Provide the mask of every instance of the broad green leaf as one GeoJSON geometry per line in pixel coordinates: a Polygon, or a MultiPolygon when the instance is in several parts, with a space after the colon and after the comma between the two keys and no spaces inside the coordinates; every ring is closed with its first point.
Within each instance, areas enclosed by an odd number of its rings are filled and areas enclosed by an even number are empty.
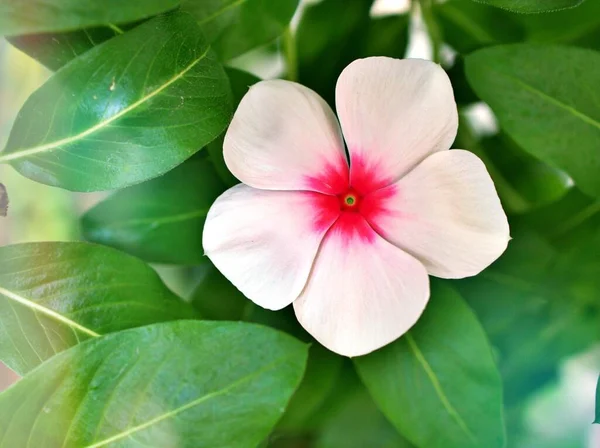
{"type": "Polygon", "coordinates": [[[350,2],[343,0],[325,0],[321,2],[307,7],[303,14],[297,30],[297,41],[300,82],[316,91],[332,105],[334,104],[335,85],[342,70],[353,60],[370,56],[387,56],[399,58],[403,57],[408,43],[408,15],[371,19],[369,13],[373,2],[369,0],[358,0],[350,2]],[[335,18],[335,26],[332,26],[332,18],[335,18]]]}
{"type": "Polygon", "coordinates": [[[178,299],[162,282],[156,273],[140,260],[105,247],[83,243],[31,243],[0,247],[0,359],[16,372],[22,375],[54,355],[87,339],[108,333],[164,321],[198,317],[193,309],[178,299]]]}
{"type": "Polygon", "coordinates": [[[104,26],[63,33],[54,33],[30,34],[11,37],[7,39],[13,46],[24,52],[44,65],[51,70],[56,71],[73,59],[100,44],[117,35],[122,34],[120,28],[104,26]]]}
{"type": "Polygon", "coordinates": [[[209,209],[216,198],[224,191],[225,187],[209,161],[205,159],[193,158],[161,177],[117,192],[93,208],[82,217],[82,227],[85,238],[90,241],[114,247],[137,256],[149,262],[184,264],[197,264],[203,260],[202,234],[204,222],[209,209]]]}
{"type": "Polygon", "coordinates": [[[413,329],[398,340],[380,350],[354,360],[359,375],[382,411],[404,437],[418,446],[432,448],[503,447],[505,440],[502,401],[502,386],[487,338],[477,319],[458,294],[446,284],[436,282],[432,284],[431,300],[424,314],[413,329]]]}
{"type": "Polygon", "coordinates": [[[466,57],[466,69],[468,80],[480,98],[488,103],[498,118],[501,128],[523,149],[549,164],[567,172],[583,191],[591,195],[600,195],[600,178],[597,174],[600,169],[600,152],[597,145],[600,140],[600,103],[595,95],[591,94],[597,87],[600,70],[600,54],[590,50],[572,47],[545,46],[528,44],[520,44],[482,49],[466,57]]]}
{"type": "Polygon", "coordinates": [[[444,41],[453,47],[458,53],[465,54],[484,47],[504,43],[519,42],[524,36],[524,28],[514,14],[468,0],[450,0],[446,2],[433,5],[432,10],[435,18],[441,29],[444,41]]]}
{"type": "Polygon", "coordinates": [[[343,362],[343,358],[329,351],[319,344],[313,344],[310,349],[306,372],[300,386],[294,395],[284,415],[278,425],[278,429],[282,431],[301,432],[310,420],[316,410],[322,407],[334,387],[336,382],[339,378],[343,362]]]}
{"type": "Polygon", "coordinates": [[[59,71],[29,98],[19,113],[4,152],[0,154],[0,162],[8,162],[25,176],[42,183],[77,191],[94,191],[125,187],[156,177],[174,168],[220,134],[228,123],[231,115],[231,92],[225,72],[217,61],[192,18],[182,12],[158,17],[85,53],[59,71]]]}
{"type": "Polygon", "coordinates": [[[11,35],[73,30],[86,27],[130,22],[149,17],[179,6],[180,0],[105,0],[101,1],[93,0],[53,0],[49,2],[45,0],[0,0],[0,35],[11,35]]]}
{"type": "Polygon", "coordinates": [[[577,247],[573,246],[569,251],[559,250],[531,230],[513,224],[511,231],[513,238],[506,253],[495,263],[476,277],[458,281],[457,287],[478,315],[497,352],[498,363],[504,383],[505,402],[511,407],[519,405],[526,398],[556,378],[559,366],[564,358],[585,350],[600,338],[600,308],[595,299],[600,285],[597,274],[600,270],[596,255],[600,247],[600,238],[593,240],[588,239],[577,247]]]}
{"type": "Polygon", "coordinates": [[[375,405],[372,399],[364,388],[353,391],[348,391],[346,401],[341,409],[325,424],[316,441],[315,448],[363,448],[367,447],[388,448],[410,448],[414,446],[401,437],[395,429],[386,419],[375,405]]]}
{"type": "Polygon", "coordinates": [[[600,423],[600,376],[598,376],[598,384],[596,387],[596,418],[594,419],[594,423],[600,423]]]}
{"type": "MultiPolygon", "coordinates": [[[[225,132],[218,138],[209,144],[206,148],[218,174],[226,185],[229,187],[239,184],[239,180],[230,172],[225,163],[223,155],[223,145],[225,132]]],[[[226,71],[229,78],[232,90],[234,103],[236,109],[239,103],[252,85],[260,81],[260,78],[243,71],[227,67],[226,71]]]]}
{"type": "Polygon", "coordinates": [[[526,28],[526,41],[552,44],[567,44],[600,50],[600,3],[596,0],[587,0],[576,8],[569,9],[543,14],[519,15],[518,18],[526,28]]]}
{"type": "Polygon", "coordinates": [[[184,0],[181,8],[195,17],[207,38],[221,59],[228,60],[240,55],[256,47],[270,42],[282,34],[290,22],[298,5],[299,0],[184,0]]]}
{"type": "Polygon", "coordinates": [[[475,0],[475,1],[511,11],[521,13],[535,13],[548,12],[575,7],[581,4],[585,0],[475,0]]]}
{"type": "Polygon", "coordinates": [[[281,415],[303,374],[307,353],[307,346],[279,332],[252,324],[191,321],[159,324],[117,333],[82,344],[51,359],[0,396],[0,438],[2,446],[60,448],[119,446],[123,448],[146,446],[188,448],[207,447],[255,447],[265,437],[281,415]]]}

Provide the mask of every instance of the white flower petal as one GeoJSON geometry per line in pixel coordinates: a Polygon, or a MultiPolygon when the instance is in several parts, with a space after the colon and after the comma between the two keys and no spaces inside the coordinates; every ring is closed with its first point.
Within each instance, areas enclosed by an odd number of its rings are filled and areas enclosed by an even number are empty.
{"type": "Polygon", "coordinates": [[[457,108],[454,100],[452,87],[448,77],[442,68],[433,62],[416,59],[401,60],[384,57],[373,57],[354,61],[343,71],[338,80],[336,90],[336,103],[338,115],[351,158],[351,183],[359,190],[365,191],[379,188],[397,180],[429,155],[437,151],[449,149],[456,135],[458,124],[457,108]]]}
{"type": "Polygon", "coordinates": [[[243,98],[233,118],[224,140],[224,157],[229,170],[245,184],[257,188],[273,190],[312,190],[327,193],[337,193],[348,184],[348,165],[338,122],[331,109],[321,97],[313,91],[299,84],[282,80],[271,80],[256,83],[243,98]]]}
{"type": "Polygon", "coordinates": [[[339,214],[339,205],[335,197],[312,192],[288,192],[259,190],[240,184],[230,189],[218,198],[209,211],[204,228],[203,245],[206,254],[225,277],[253,302],[265,308],[275,310],[283,308],[296,299],[304,287],[323,236],[339,214]]]}
{"type": "Polygon", "coordinates": [[[429,282],[427,273],[423,265],[411,256],[386,241],[375,233],[360,215],[352,213],[344,213],[325,236],[306,287],[302,294],[294,303],[295,313],[302,326],[325,347],[339,354],[347,356],[360,356],[375,350],[393,341],[409,330],[422,314],[429,297],[429,282]]]}
{"type": "Polygon", "coordinates": [[[367,217],[370,224],[386,239],[414,256],[424,264],[430,274],[444,278],[461,278],[476,275],[498,258],[505,250],[509,240],[509,225],[493,183],[482,161],[471,152],[460,150],[450,150],[431,155],[397,183],[374,193],[365,199],[366,207],[370,201],[381,201],[376,213],[367,217]]]}

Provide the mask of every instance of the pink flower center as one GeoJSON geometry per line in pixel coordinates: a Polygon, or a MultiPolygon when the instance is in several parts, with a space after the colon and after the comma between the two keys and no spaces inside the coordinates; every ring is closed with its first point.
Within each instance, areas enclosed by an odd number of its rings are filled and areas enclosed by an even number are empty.
{"type": "Polygon", "coordinates": [[[337,234],[346,242],[358,239],[364,242],[371,242],[375,240],[377,234],[383,235],[383,231],[378,224],[379,218],[391,212],[386,205],[389,199],[396,195],[396,187],[392,185],[390,180],[378,176],[378,171],[375,166],[367,164],[359,157],[350,173],[345,161],[336,166],[324,164],[325,167],[319,175],[306,179],[309,186],[323,193],[312,193],[312,207],[315,213],[315,230],[321,232],[330,228],[330,232],[337,234]]]}

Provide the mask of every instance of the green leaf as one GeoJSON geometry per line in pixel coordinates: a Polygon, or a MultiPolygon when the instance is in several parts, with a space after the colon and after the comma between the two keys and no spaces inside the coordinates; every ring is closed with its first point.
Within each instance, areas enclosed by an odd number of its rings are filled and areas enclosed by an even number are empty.
{"type": "Polygon", "coordinates": [[[300,386],[294,395],[284,415],[278,425],[278,429],[282,431],[298,432],[303,430],[316,411],[320,409],[333,389],[342,369],[343,358],[329,351],[319,344],[313,344],[310,349],[306,372],[300,386]]]}
{"type": "Polygon", "coordinates": [[[0,247],[0,359],[21,376],[52,356],[89,338],[116,331],[163,321],[198,317],[193,309],[178,299],[162,282],[156,273],[148,266],[137,259],[105,247],[83,243],[31,243],[0,247]]]}
{"type": "Polygon", "coordinates": [[[475,0],[475,1],[511,11],[521,13],[535,13],[548,12],[575,7],[581,4],[585,0],[475,0]]]}
{"type": "Polygon", "coordinates": [[[51,70],[56,71],[73,59],[97,45],[102,43],[117,35],[122,34],[119,27],[111,28],[107,26],[103,27],[97,27],[64,33],[53,33],[31,34],[9,37],[7,40],[14,46],[38,61],[51,70]]]}
{"type": "Polygon", "coordinates": [[[228,123],[231,115],[231,93],[225,72],[216,60],[193,20],[187,14],[177,13],[156,18],[85,53],[59,71],[29,98],[19,113],[5,150],[0,156],[0,162],[8,162],[22,174],[39,182],[76,191],[94,191],[125,187],[156,177],[174,168],[220,134],[228,123]]]}
{"type": "Polygon", "coordinates": [[[466,57],[466,71],[469,82],[479,96],[488,103],[498,118],[501,128],[523,149],[549,164],[567,172],[583,191],[591,195],[600,195],[600,177],[596,175],[600,169],[600,153],[597,148],[600,137],[600,102],[591,94],[596,88],[600,70],[600,53],[585,49],[523,44],[482,49],[466,57]]]}
{"type": "Polygon", "coordinates": [[[593,423],[600,423],[600,376],[598,376],[598,384],[596,387],[596,418],[593,423]]]}
{"type": "Polygon", "coordinates": [[[345,0],[325,0],[305,9],[298,27],[296,39],[298,48],[299,78],[300,82],[314,90],[332,105],[334,105],[335,85],[342,70],[353,60],[370,56],[387,56],[399,58],[403,57],[408,43],[408,27],[409,21],[407,15],[370,19],[369,12],[373,2],[369,0],[360,0],[349,2],[345,0]],[[335,18],[335,26],[332,26],[332,18],[335,18]]]}
{"type": "Polygon", "coordinates": [[[372,399],[363,387],[355,391],[349,391],[347,399],[342,408],[328,421],[316,440],[315,448],[363,448],[367,447],[388,448],[410,448],[414,446],[401,437],[394,428],[385,418],[375,405],[372,399]]]}
{"type": "Polygon", "coordinates": [[[216,198],[224,191],[225,187],[208,160],[194,158],[184,163],[164,176],[117,192],[93,208],[82,217],[82,229],[87,240],[117,248],[137,256],[149,262],[184,264],[199,264],[204,257],[202,242],[202,234],[204,222],[209,209],[216,198]]]}
{"type": "Polygon", "coordinates": [[[202,447],[255,447],[276,423],[302,376],[307,356],[307,346],[284,334],[262,327],[248,324],[191,321],[159,324],[113,334],[82,344],[51,359],[0,396],[0,439],[3,446],[85,447],[94,448],[109,446],[129,447],[150,446],[191,448],[202,447]]]}
{"type": "Polygon", "coordinates": [[[207,38],[221,59],[228,60],[247,52],[256,47],[270,42],[283,33],[291,20],[300,0],[185,0],[182,5],[182,9],[193,15],[197,20],[207,38]]]}
{"type": "Polygon", "coordinates": [[[355,362],[359,375],[382,411],[403,436],[418,446],[433,448],[504,447],[505,437],[502,404],[502,385],[486,335],[472,312],[454,290],[442,283],[436,281],[432,286],[431,300],[424,314],[413,329],[395,342],[382,349],[363,357],[356,358],[355,362]]]}
{"type": "Polygon", "coordinates": [[[576,8],[558,11],[545,14],[519,15],[519,19],[524,25],[527,32],[526,41],[553,44],[565,44],[585,47],[598,50],[600,46],[600,1],[588,0],[576,8]]]}
{"type": "Polygon", "coordinates": [[[442,31],[444,41],[450,45],[459,53],[465,54],[484,47],[504,43],[512,43],[524,39],[524,26],[519,22],[514,14],[468,0],[450,0],[446,2],[434,4],[432,8],[434,16],[442,31]]]}
{"type": "Polygon", "coordinates": [[[104,0],[100,2],[96,0],[54,0],[50,3],[46,0],[28,0],[25,6],[22,0],[1,0],[0,5],[0,35],[10,35],[72,30],[86,27],[130,22],[155,15],[177,7],[181,0],[128,0],[124,2],[119,0],[104,0]]]}

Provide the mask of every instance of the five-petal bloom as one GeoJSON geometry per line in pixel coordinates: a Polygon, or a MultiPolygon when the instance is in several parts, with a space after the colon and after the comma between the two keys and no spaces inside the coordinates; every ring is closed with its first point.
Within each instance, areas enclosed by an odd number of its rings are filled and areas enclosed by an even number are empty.
{"type": "Polygon", "coordinates": [[[298,84],[282,80],[264,81],[252,86],[240,103],[224,141],[224,158],[231,172],[244,183],[225,192],[212,206],[206,221],[203,239],[205,252],[215,265],[239,290],[258,305],[275,311],[292,303],[299,322],[317,340],[332,351],[347,356],[360,356],[382,347],[408,331],[420,317],[429,299],[428,274],[445,278],[460,278],[477,274],[503,253],[509,240],[508,223],[492,181],[480,159],[464,150],[448,150],[457,133],[458,118],[451,85],[445,71],[430,61],[376,57],[354,61],[341,74],[336,87],[336,103],[340,124],[329,106],[315,92],[298,84]],[[348,162],[341,130],[347,144],[348,162]]]}

